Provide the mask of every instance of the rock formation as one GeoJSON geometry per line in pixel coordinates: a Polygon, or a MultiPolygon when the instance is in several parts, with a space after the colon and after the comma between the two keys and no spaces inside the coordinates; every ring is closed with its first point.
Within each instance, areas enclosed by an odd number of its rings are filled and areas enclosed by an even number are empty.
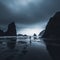
{"type": "Polygon", "coordinates": [[[3,30],[0,30],[0,36],[4,36],[4,34],[3,30]]]}
{"type": "Polygon", "coordinates": [[[50,38],[60,38],[60,12],[57,12],[49,21],[46,27],[46,29],[44,35],[41,37],[50,38]]]}
{"type": "Polygon", "coordinates": [[[14,22],[12,22],[12,23],[8,25],[8,28],[5,34],[7,36],[16,36],[16,27],[14,22]]]}
{"type": "Polygon", "coordinates": [[[7,47],[11,49],[14,49],[16,45],[16,39],[14,38],[10,38],[8,39],[9,41],[7,43],[7,47]]]}
{"type": "Polygon", "coordinates": [[[6,32],[3,32],[3,30],[0,30],[0,36],[16,36],[17,35],[16,32],[16,27],[14,22],[12,22],[12,23],[8,25],[8,28],[6,32]]]}

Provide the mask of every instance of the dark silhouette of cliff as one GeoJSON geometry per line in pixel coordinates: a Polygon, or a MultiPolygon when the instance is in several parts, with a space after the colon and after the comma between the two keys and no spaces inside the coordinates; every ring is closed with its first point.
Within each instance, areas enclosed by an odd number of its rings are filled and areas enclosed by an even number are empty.
{"type": "Polygon", "coordinates": [[[49,21],[46,27],[45,32],[42,37],[45,38],[47,39],[44,39],[45,42],[48,50],[53,59],[54,60],[60,60],[60,12],[57,12],[49,21]]]}
{"type": "Polygon", "coordinates": [[[12,22],[12,23],[8,25],[8,28],[6,32],[3,32],[3,30],[0,30],[0,36],[16,36],[17,35],[16,32],[16,27],[14,22],[12,22]]]}
{"type": "Polygon", "coordinates": [[[0,36],[4,36],[4,34],[3,30],[0,30],[0,36]]]}
{"type": "Polygon", "coordinates": [[[46,30],[44,30],[40,32],[38,36],[41,37],[42,37],[45,31],[46,30]]]}
{"type": "Polygon", "coordinates": [[[8,28],[5,34],[7,36],[16,36],[16,27],[14,22],[10,23],[10,25],[9,23],[8,28]]]}
{"type": "Polygon", "coordinates": [[[46,27],[44,35],[41,37],[48,38],[60,38],[60,12],[57,12],[49,21],[46,27]]]}

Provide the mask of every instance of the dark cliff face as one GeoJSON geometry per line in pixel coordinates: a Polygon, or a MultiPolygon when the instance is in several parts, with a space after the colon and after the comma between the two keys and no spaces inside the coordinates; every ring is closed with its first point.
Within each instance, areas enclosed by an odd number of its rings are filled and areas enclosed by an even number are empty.
{"type": "Polygon", "coordinates": [[[46,30],[44,30],[40,32],[38,36],[42,37],[45,31],[46,30]]]}
{"type": "Polygon", "coordinates": [[[60,12],[57,12],[49,21],[46,27],[45,32],[42,37],[47,38],[60,38],[60,12]]]}
{"type": "Polygon", "coordinates": [[[4,36],[4,33],[1,29],[0,32],[0,36],[4,36]]]}
{"type": "Polygon", "coordinates": [[[16,27],[14,22],[12,22],[12,23],[8,25],[8,28],[6,32],[3,32],[3,30],[0,30],[0,36],[16,36],[17,35],[16,32],[16,27]]]}
{"type": "Polygon", "coordinates": [[[16,36],[16,27],[14,22],[12,22],[12,23],[8,25],[8,29],[6,33],[4,34],[7,36],[16,36]]]}

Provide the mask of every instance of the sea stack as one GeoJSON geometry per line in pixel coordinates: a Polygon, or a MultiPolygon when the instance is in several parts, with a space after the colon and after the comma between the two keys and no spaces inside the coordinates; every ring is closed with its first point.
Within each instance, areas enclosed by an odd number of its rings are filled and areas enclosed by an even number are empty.
{"type": "Polygon", "coordinates": [[[7,36],[16,36],[17,35],[16,32],[16,26],[14,22],[13,22],[9,24],[8,27],[8,28],[5,34],[7,36]]]}

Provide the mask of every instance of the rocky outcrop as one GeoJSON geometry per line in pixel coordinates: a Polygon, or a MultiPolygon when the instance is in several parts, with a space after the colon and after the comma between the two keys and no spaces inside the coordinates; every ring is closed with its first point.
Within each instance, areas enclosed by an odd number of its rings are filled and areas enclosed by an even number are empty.
{"type": "Polygon", "coordinates": [[[49,21],[46,27],[46,29],[44,35],[41,37],[50,38],[60,38],[60,12],[57,12],[49,21]]]}
{"type": "Polygon", "coordinates": [[[4,36],[4,34],[3,30],[0,30],[0,36],[4,36]]]}
{"type": "Polygon", "coordinates": [[[8,25],[8,28],[5,34],[7,36],[16,36],[16,27],[14,22],[12,22],[12,23],[8,25]]]}
{"type": "Polygon", "coordinates": [[[37,39],[37,36],[34,32],[33,38],[34,36],[34,40],[37,39]]]}
{"type": "Polygon", "coordinates": [[[16,36],[23,36],[23,34],[19,34],[16,36]]]}
{"type": "Polygon", "coordinates": [[[9,40],[7,43],[7,47],[11,49],[14,49],[16,45],[16,38],[11,38],[7,39],[9,40]]]}
{"type": "Polygon", "coordinates": [[[45,31],[46,30],[44,30],[40,32],[38,36],[41,37],[42,37],[45,31]]]}
{"type": "Polygon", "coordinates": [[[8,25],[8,28],[6,32],[3,32],[3,30],[0,30],[0,36],[16,36],[17,35],[16,32],[16,27],[14,22],[12,22],[12,23],[8,25]]]}

